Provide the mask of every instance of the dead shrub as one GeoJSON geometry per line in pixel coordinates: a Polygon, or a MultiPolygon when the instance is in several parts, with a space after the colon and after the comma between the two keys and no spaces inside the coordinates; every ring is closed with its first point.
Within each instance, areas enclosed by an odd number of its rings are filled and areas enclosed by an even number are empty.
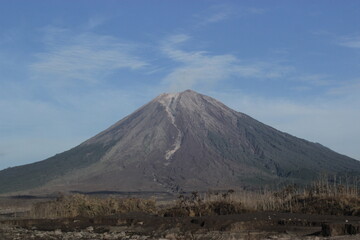
{"type": "Polygon", "coordinates": [[[132,198],[123,199],[117,198],[99,198],[78,194],[63,196],[54,201],[43,202],[34,204],[30,211],[30,216],[36,218],[53,218],[76,217],[80,216],[84,217],[105,216],[129,212],[135,212],[156,213],[155,199],[149,199],[151,200],[132,198]]]}
{"type": "Polygon", "coordinates": [[[323,175],[320,179],[305,189],[301,189],[294,185],[286,187],[282,190],[273,194],[275,202],[274,205],[277,211],[292,212],[311,214],[344,215],[351,215],[358,216],[360,207],[360,198],[358,186],[358,178],[349,179],[347,176],[344,180],[334,178],[330,179],[327,175],[323,175]],[[344,181],[346,185],[342,184],[344,181]]]}
{"type": "Polygon", "coordinates": [[[192,216],[190,217],[199,216],[220,215],[237,214],[246,211],[240,201],[233,201],[231,198],[231,194],[233,194],[235,190],[230,190],[222,194],[216,193],[213,195],[218,197],[212,199],[208,194],[207,198],[201,198],[197,192],[194,192],[189,196],[180,195],[177,202],[174,207],[169,208],[164,211],[162,215],[169,217],[173,217],[192,216]]]}
{"type": "Polygon", "coordinates": [[[296,196],[284,204],[288,206],[290,205],[289,201],[292,201],[291,206],[292,206],[291,210],[289,207],[285,207],[282,211],[287,211],[294,212],[310,214],[333,215],[345,215],[360,216],[360,198],[341,196],[343,197],[337,196],[329,196],[331,197],[323,196],[303,196],[299,195],[301,196],[296,196]]]}
{"type": "Polygon", "coordinates": [[[174,207],[167,209],[164,213],[165,216],[194,216],[215,215],[236,214],[244,212],[261,211],[270,211],[300,213],[310,214],[347,215],[360,216],[360,202],[359,179],[356,177],[351,180],[348,176],[344,179],[333,177],[332,179],[324,175],[317,181],[307,187],[299,187],[295,185],[289,185],[278,191],[270,190],[264,190],[256,192],[242,191],[244,192],[236,192],[232,190],[225,192],[209,192],[201,197],[197,192],[193,192],[190,196],[181,195],[174,207]]]}

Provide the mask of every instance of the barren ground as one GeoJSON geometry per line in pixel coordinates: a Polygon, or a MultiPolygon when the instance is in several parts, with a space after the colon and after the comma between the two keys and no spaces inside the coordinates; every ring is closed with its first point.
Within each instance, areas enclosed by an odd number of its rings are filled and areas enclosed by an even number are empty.
{"type": "Polygon", "coordinates": [[[233,215],[198,217],[167,217],[137,213],[132,213],[106,217],[53,219],[44,219],[2,218],[0,228],[0,239],[8,240],[13,239],[131,239],[225,239],[355,239],[360,239],[360,217],[332,216],[314,215],[268,212],[248,213],[233,215]]]}

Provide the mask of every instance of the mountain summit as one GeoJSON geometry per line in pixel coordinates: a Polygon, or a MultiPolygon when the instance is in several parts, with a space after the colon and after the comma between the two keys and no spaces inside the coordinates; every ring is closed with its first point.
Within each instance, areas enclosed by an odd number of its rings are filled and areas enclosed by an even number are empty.
{"type": "Polygon", "coordinates": [[[360,174],[360,162],[335,152],[319,144],[300,139],[266,125],[242,113],[236,112],[213,98],[188,90],[183,92],[161,94],[150,102],[102,132],[72,149],[42,161],[0,171],[0,193],[19,191],[32,190],[47,192],[52,191],[82,191],[86,192],[103,191],[181,191],[254,187],[264,184],[272,184],[284,182],[293,182],[306,183],[324,172],[331,174],[360,174]]]}

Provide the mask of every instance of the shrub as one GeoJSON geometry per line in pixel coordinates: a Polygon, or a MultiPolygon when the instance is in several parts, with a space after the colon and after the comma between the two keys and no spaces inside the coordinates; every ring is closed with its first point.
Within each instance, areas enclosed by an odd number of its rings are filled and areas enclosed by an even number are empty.
{"type": "Polygon", "coordinates": [[[111,198],[102,198],[90,197],[86,195],[75,194],[73,195],[63,196],[54,201],[42,202],[34,204],[30,212],[30,216],[36,218],[52,218],[75,217],[80,216],[84,217],[103,216],[129,212],[137,212],[156,213],[155,199],[148,200],[144,199],[130,198],[124,199],[109,197],[111,198]]]}

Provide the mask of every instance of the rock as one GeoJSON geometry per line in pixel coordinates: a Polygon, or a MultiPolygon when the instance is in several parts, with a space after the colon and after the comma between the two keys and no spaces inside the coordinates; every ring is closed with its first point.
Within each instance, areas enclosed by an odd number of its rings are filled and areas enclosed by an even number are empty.
{"type": "Polygon", "coordinates": [[[74,237],[81,238],[83,237],[83,234],[80,232],[76,232],[72,235],[74,235],[74,237]]]}
{"type": "Polygon", "coordinates": [[[86,231],[91,232],[95,231],[93,230],[95,229],[91,226],[90,226],[86,228],[86,231]]]}
{"type": "Polygon", "coordinates": [[[35,233],[35,236],[41,238],[43,238],[45,235],[46,234],[42,232],[39,232],[35,233]]]}
{"type": "Polygon", "coordinates": [[[356,226],[351,224],[338,224],[334,223],[330,224],[329,223],[326,223],[322,224],[322,230],[321,232],[323,236],[333,236],[350,235],[354,235],[360,233],[360,226],[356,226]]]}
{"type": "Polygon", "coordinates": [[[168,233],[170,234],[166,234],[165,237],[167,239],[172,240],[176,240],[177,239],[176,234],[172,233],[168,233]]]}

